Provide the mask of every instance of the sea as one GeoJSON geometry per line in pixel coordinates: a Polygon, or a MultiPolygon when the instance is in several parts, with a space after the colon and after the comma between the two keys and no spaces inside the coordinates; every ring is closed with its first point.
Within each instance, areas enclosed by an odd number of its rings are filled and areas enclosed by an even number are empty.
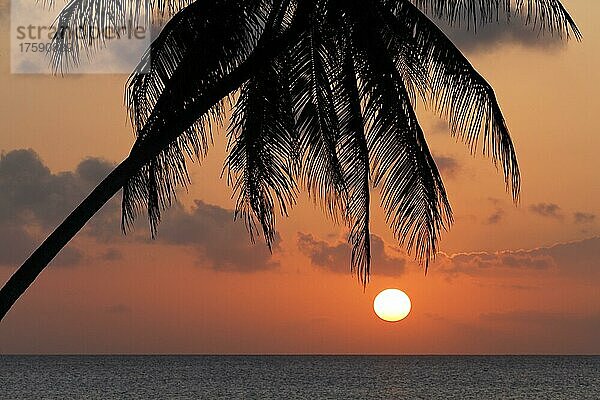
{"type": "Polygon", "coordinates": [[[600,399],[600,357],[596,356],[0,356],[0,399],[285,399],[313,400],[322,399],[488,399],[600,399]]]}

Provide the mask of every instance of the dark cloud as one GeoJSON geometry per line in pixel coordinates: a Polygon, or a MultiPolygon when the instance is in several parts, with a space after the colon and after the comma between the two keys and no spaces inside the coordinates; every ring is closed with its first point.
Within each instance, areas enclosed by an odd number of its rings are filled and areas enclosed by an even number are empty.
{"type": "MultiPolygon", "coordinates": [[[[275,261],[264,243],[251,244],[245,225],[240,221],[233,221],[234,211],[226,209],[197,200],[191,211],[186,211],[178,204],[167,212],[158,232],[158,243],[191,247],[199,253],[201,263],[207,263],[213,270],[248,273],[278,268],[279,264],[275,261]]],[[[278,236],[274,248],[278,249],[280,240],[278,236]]]]}
{"type": "Polygon", "coordinates": [[[511,272],[538,271],[546,273],[557,273],[561,275],[582,279],[591,279],[600,276],[600,237],[596,237],[585,240],[567,243],[562,243],[549,247],[543,247],[527,250],[506,251],[493,253],[484,252],[455,254],[451,256],[441,255],[432,270],[441,272],[452,276],[462,274],[474,276],[498,276],[505,275],[511,272]]]}
{"type": "Polygon", "coordinates": [[[113,248],[110,248],[101,254],[100,258],[101,260],[110,262],[117,261],[123,259],[123,255],[122,252],[117,249],[113,248]]]}
{"type": "Polygon", "coordinates": [[[515,252],[506,251],[499,253],[485,253],[487,252],[457,254],[447,258],[450,262],[450,267],[446,272],[455,273],[462,273],[471,275],[492,271],[496,269],[535,269],[542,270],[550,268],[553,264],[553,260],[549,256],[542,254],[537,254],[523,251],[515,252]]]}
{"type": "Polygon", "coordinates": [[[503,219],[505,215],[505,213],[503,209],[498,208],[486,219],[486,223],[490,225],[492,225],[499,224],[503,219]]]}
{"type": "Polygon", "coordinates": [[[550,218],[561,219],[562,215],[561,208],[557,204],[551,203],[540,203],[529,206],[529,210],[532,212],[540,216],[550,218]]]}
{"type": "Polygon", "coordinates": [[[50,266],[67,267],[72,267],[80,265],[84,259],[84,255],[82,251],[76,248],[67,246],[67,247],[61,250],[61,251],[51,263],[50,266]]]}
{"type": "MultiPolygon", "coordinates": [[[[348,273],[350,270],[351,252],[351,246],[345,242],[341,242],[332,245],[327,242],[315,239],[311,234],[299,233],[298,240],[298,247],[302,253],[309,257],[313,265],[335,273],[348,273]]],[[[396,276],[402,275],[405,269],[406,260],[400,256],[389,255],[386,251],[384,241],[379,237],[375,235],[371,235],[371,247],[372,265],[371,270],[373,275],[396,276]]]]}
{"type": "Polygon", "coordinates": [[[97,184],[107,176],[114,169],[114,164],[97,158],[87,158],[80,162],[76,169],[76,175],[80,177],[83,181],[92,184],[97,184]]]}
{"type": "MultiPolygon", "coordinates": [[[[99,178],[106,175],[112,168],[112,164],[99,159],[87,159],[81,162],[75,172],[52,173],[35,152],[30,150],[15,150],[0,156],[0,229],[0,237],[2,241],[2,254],[0,254],[0,265],[12,265],[24,261],[38,243],[40,234],[32,234],[33,228],[46,232],[54,227],[65,218],[68,214],[98,182],[99,178]]],[[[82,252],[72,247],[66,247],[52,264],[59,266],[70,266],[79,263],[83,257],[82,252]]],[[[118,207],[112,202],[95,218],[89,229],[93,231],[95,227],[106,225],[118,207]]]]}
{"type": "Polygon", "coordinates": [[[428,125],[425,130],[429,135],[429,133],[437,135],[448,135],[451,131],[449,127],[448,122],[440,117],[433,120],[428,120],[428,125]]]}
{"type": "MultiPolygon", "coordinates": [[[[15,267],[21,263],[35,250],[36,240],[33,235],[28,232],[24,227],[10,224],[4,224],[0,226],[0,266],[6,266],[15,267]]],[[[52,266],[65,267],[74,266],[81,262],[83,258],[83,253],[75,247],[66,247],[51,263],[52,266]]]]}
{"type": "MultiPolygon", "coordinates": [[[[82,161],[73,172],[52,173],[33,150],[14,150],[0,157],[0,204],[0,238],[2,245],[0,265],[13,265],[23,261],[40,240],[30,233],[32,227],[45,232],[56,227],[89,192],[96,185],[111,172],[114,165],[103,160],[91,158],[82,161]]],[[[272,269],[278,266],[264,244],[252,245],[243,223],[233,221],[233,211],[197,201],[191,211],[186,211],[180,204],[167,211],[159,232],[158,242],[169,245],[185,246],[195,249],[201,256],[201,260],[217,271],[251,272],[272,269]]],[[[117,238],[123,240],[120,228],[120,209],[117,199],[112,199],[92,220],[84,230],[87,235],[103,243],[111,243],[117,238]]],[[[61,251],[53,265],[74,265],[82,261],[83,255],[76,249],[69,247],[61,251]]],[[[117,261],[123,256],[117,249],[109,248],[98,257],[105,261],[117,261]]],[[[275,249],[281,240],[277,238],[275,249]]]]}
{"type": "Polygon", "coordinates": [[[490,197],[487,200],[488,202],[497,207],[498,207],[504,204],[505,203],[504,200],[496,198],[490,197]]]}
{"type": "Polygon", "coordinates": [[[460,166],[457,160],[450,156],[441,156],[437,155],[434,157],[437,166],[441,173],[447,177],[455,177],[460,170],[460,166]]]}
{"type": "Polygon", "coordinates": [[[535,48],[544,51],[554,51],[565,46],[565,41],[556,35],[542,32],[531,24],[527,25],[522,17],[515,17],[509,23],[505,20],[488,24],[477,28],[476,30],[463,24],[460,26],[455,26],[451,27],[443,21],[436,21],[436,23],[462,51],[471,52],[490,52],[495,50],[499,47],[509,45],[516,45],[530,49],[535,48]]]}
{"type": "Polygon", "coordinates": [[[35,151],[30,150],[15,150],[1,156],[0,161],[0,191],[3,195],[0,199],[0,223],[15,222],[29,222],[39,225],[44,228],[51,228],[57,225],[89,192],[100,181],[99,177],[106,176],[114,165],[104,160],[90,158],[81,162],[75,172],[63,172],[54,174],[44,164],[35,151]]]}
{"type": "Polygon", "coordinates": [[[32,251],[33,241],[29,233],[20,227],[3,224],[0,227],[0,241],[1,245],[0,258],[0,265],[12,265],[24,261],[25,257],[32,251]]]}
{"type": "Polygon", "coordinates": [[[484,223],[488,225],[494,225],[498,224],[502,222],[506,214],[505,209],[505,203],[503,200],[494,198],[488,198],[487,201],[493,206],[494,210],[485,220],[484,223]]]}
{"type": "Polygon", "coordinates": [[[574,217],[575,223],[580,224],[590,224],[596,221],[596,215],[591,213],[580,212],[576,212],[575,214],[574,212],[574,217]]]}

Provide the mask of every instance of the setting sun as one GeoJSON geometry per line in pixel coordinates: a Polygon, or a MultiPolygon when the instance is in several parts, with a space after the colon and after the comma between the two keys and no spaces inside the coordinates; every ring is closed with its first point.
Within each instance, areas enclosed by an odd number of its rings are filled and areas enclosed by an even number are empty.
{"type": "Polygon", "coordinates": [[[387,322],[397,322],[402,320],[407,317],[411,309],[411,302],[408,296],[403,291],[396,289],[386,289],[377,295],[374,301],[374,310],[378,317],[387,322]]]}

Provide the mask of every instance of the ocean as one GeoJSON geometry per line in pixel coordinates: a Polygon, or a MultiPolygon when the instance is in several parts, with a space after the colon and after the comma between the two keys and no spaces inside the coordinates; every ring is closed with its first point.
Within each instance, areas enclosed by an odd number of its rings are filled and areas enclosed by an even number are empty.
{"type": "Polygon", "coordinates": [[[566,356],[0,356],[0,399],[232,399],[291,399],[306,400],[329,399],[524,399],[600,399],[600,357],[566,356]]]}

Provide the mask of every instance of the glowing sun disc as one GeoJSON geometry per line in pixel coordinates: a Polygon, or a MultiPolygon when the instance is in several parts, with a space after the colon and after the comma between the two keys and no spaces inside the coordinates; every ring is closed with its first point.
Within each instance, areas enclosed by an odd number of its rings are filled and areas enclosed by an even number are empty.
{"type": "Polygon", "coordinates": [[[411,302],[408,296],[403,291],[396,289],[386,289],[380,293],[375,297],[373,306],[376,314],[382,320],[389,322],[397,322],[402,320],[407,317],[411,309],[411,302]]]}

